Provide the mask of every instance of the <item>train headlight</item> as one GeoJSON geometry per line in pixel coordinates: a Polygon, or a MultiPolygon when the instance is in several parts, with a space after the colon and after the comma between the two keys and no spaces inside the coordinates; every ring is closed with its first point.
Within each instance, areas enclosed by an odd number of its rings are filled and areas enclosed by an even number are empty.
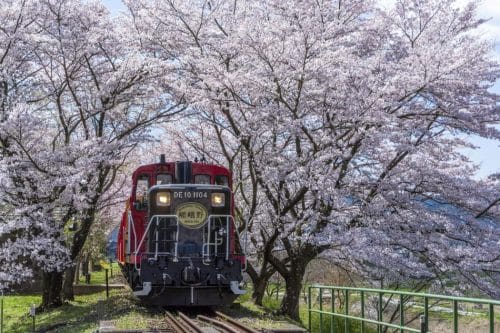
{"type": "Polygon", "coordinates": [[[169,192],[158,192],[156,196],[156,202],[157,206],[170,206],[171,200],[171,196],[169,192]]]}
{"type": "Polygon", "coordinates": [[[212,207],[223,207],[225,204],[225,197],[224,193],[212,193],[211,196],[211,201],[212,207]]]}

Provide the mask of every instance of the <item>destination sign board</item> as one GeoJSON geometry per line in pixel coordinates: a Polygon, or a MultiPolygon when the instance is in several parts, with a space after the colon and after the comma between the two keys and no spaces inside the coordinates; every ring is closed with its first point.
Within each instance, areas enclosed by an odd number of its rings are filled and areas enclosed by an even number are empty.
{"type": "Polygon", "coordinates": [[[193,202],[190,202],[179,205],[176,210],[176,214],[178,217],[180,224],[188,228],[195,229],[199,228],[204,225],[208,215],[206,208],[202,205],[198,203],[193,202]]]}

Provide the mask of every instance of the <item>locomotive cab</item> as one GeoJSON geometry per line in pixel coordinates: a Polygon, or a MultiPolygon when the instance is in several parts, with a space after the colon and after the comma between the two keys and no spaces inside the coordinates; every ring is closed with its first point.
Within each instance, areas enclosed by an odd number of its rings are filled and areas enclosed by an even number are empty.
{"type": "Polygon", "coordinates": [[[235,240],[238,237],[233,218],[233,196],[230,187],[230,174],[227,169],[203,163],[177,162],[162,170],[161,166],[167,164],[162,161],[159,168],[152,168],[154,176],[145,172],[137,174],[135,185],[135,195],[132,200],[123,230],[124,237],[122,255],[125,274],[136,296],[150,304],[166,306],[206,306],[231,304],[238,295],[245,293],[239,287],[245,262],[243,253],[237,253],[235,240]],[[150,187],[151,180],[155,180],[156,184],[150,187]]]}

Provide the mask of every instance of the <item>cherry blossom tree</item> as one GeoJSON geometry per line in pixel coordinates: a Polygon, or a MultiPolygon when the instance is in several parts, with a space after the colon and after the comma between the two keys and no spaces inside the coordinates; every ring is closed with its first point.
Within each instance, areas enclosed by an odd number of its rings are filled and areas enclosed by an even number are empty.
{"type": "Polygon", "coordinates": [[[265,251],[266,258],[284,278],[287,286],[281,311],[297,319],[300,288],[307,264],[321,253],[333,250],[347,258],[338,264],[364,265],[380,276],[390,271],[395,279],[407,273],[414,279],[447,278],[477,287],[489,295],[498,296],[499,225],[495,220],[483,221],[475,217],[498,198],[493,189],[471,178],[476,168],[458,149],[471,144],[459,134],[467,133],[494,139],[500,139],[499,132],[491,125],[498,124],[500,116],[496,107],[497,97],[488,90],[499,75],[499,65],[490,57],[491,43],[480,38],[475,29],[483,22],[476,18],[474,2],[461,7],[454,0],[399,0],[390,9],[382,9],[370,1],[140,1],[127,1],[135,32],[146,53],[178,68],[163,77],[168,82],[177,82],[172,87],[174,93],[187,99],[193,109],[209,113],[238,139],[263,195],[261,233],[272,246],[265,251]],[[432,209],[434,203],[457,206],[465,211],[458,216],[441,209],[432,209]],[[273,248],[281,249],[285,257],[274,256],[273,248]]]}
{"type": "Polygon", "coordinates": [[[113,199],[113,185],[127,156],[137,145],[150,137],[149,130],[152,126],[168,120],[183,110],[182,99],[171,98],[157,78],[168,69],[161,63],[144,57],[134,46],[121,26],[111,18],[105,7],[99,1],[74,1],[62,0],[18,1],[11,0],[0,12],[4,16],[1,40],[3,56],[2,70],[4,91],[0,134],[1,146],[0,161],[2,180],[1,200],[14,207],[13,218],[2,221],[2,233],[10,236],[0,244],[0,259],[13,262],[6,274],[5,281],[18,281],[30,274],[29,269],[21,265],[29,260],[45,271],[43,306],[56,306],[61,304],[62,271],[68,268],[67,279],[72,282],[74,270],[72,265],[83,247],[97,212],[113,199]],[[65,230],[68,224],[75,222],[77,229],[68,234],[65,230]]]}
{"type": "Polygon", "coordinates": [[[476,215],[476,218],[481,218],[485,216],[490,216],[497,219],[500,219],[500,173],[495,173],[488,176],[486,180],[482,181],[481,184],[485,190],[486,194],[485,196],[484,194],[482,199],[490,203],[476,215]]]}
{"type": "MultiPolygon", "coordinates": [[[[33,195],[30,191],[30,187],[36,186],[26,164],[18,165],[21,169],[13,170],[11,178],[8,171],[9,164],[16,164],[16,155],[12,147],[21,136],[32,146],[41,137],[22,133],[23,127],[18,126],[20,131],[15,133],[15,138],[9,140],[7,123],[20,124],[27,118],[27,106],[23,104],[22,89],[30,89],[30,79],[37,71],[32,67],[30,54],[25,52],[26,41],[33,36],[33,8],[30,3],[17,1],[6,1],[0,12],[1,17],[0,60],[1,72],[0,87],[0,146],[2,159],[0,177],[2,192],[13,193],[11,200],[2,195],[2,206],[6,207],[7,214],[2,214],[0,229],[0,237],[2,248],[0,259],[2,265],[0,287],[4,289],[13,283],[18,283],[24,278],[31,275],[31,265],[25,265],[36,260],[36,251],[31,257],[31,249],[43,250],[43,244],[48,242],[50,237],[56,236],[56,246],[48,250],[45,259],[50,258],[52,254],[56,258],[65,257],[66,251],[62,250],[60,236],[54,235],[52,214],[51,209],[47,207],[31,209],[25,205],[30,203],[33,195]],[[30,227],[34,219],[46,219],[51,221],[45,225],[40,224],[36,230],[30,227]],[[16,208],[23,210],[20,214],[16,214],[16,208]],[[16,173],[26,176],[21,179],[16,173]],[[21,261],[20,256],[24,257],[21,261]]],[[[63,268],[53,263],[47,266],[48,271],[63,268]]],[[[52,191],[46,191],[46,200],[51,197],[52,191]]],[[[35,114],[36,120],[43,120],[35,114]]]]}

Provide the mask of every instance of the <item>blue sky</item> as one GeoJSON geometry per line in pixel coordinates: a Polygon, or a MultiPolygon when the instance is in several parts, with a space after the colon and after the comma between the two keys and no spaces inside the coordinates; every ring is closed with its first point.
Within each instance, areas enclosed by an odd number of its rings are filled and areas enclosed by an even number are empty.
{"type": "Polygon", "coordinates": [[[103,0],[104,4],[108,7],[113,14],[117,14],[120,10],[124,10],[125,8],[121,0],[103,0]]]}
{"type": "MultiPolygon", "coordinates": [[[[471,141],[480,148],[473,150],[467,150],[467,155],[474,161],[480,165],[479,177],[483,177],[495,172],[500,172],[500,144],[496,141],[474,137],[471,141]]],[[[496,53],[493,55],[500,61],[500,0],[482,0],[478,11],[480,17],[490,19],[480,28],[486,37],[494,42],[496,47],[496,53]]],[[[126,10],[121,0],[102,0],[114,15],[118,14],[121,10],[126,10]]],[[[500,95],[500,79],[492,90],[500,95]]],[[[389,4],[395,0],[380,0],[381,2],[389,4]]],[[[466,3],[468,0],[458,0],[459,3],[466,3]]]]}

